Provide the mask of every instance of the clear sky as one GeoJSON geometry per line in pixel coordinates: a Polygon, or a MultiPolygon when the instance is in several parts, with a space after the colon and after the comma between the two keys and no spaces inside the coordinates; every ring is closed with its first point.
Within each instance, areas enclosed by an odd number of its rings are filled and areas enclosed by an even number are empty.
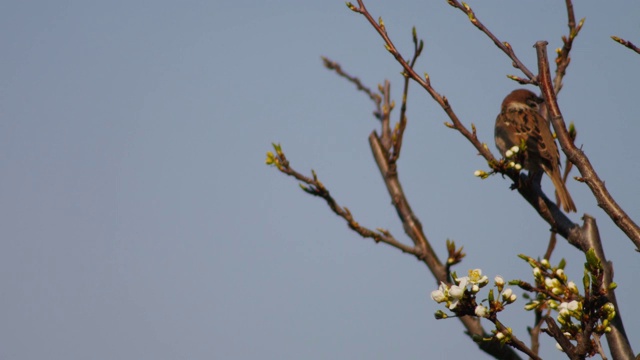
{"type": "MultiPolygon", "coordinates": [[[[322,68],[320,56],[329,56],[371,86],[390,78],[397,101],[401,86],[400,70],[365,19],[349,11],[342,1],[103,1],[7,1],[0,12],[0,170],[0,287],[0,359],[448,359],[485,358],[465,336],[458,320],[436,321],[432,315],[439,307],[428,296],[437,286],[424,265],[392,248],[359,238],[318,199],[305,195],[295,182],[263,164],[271,142],[280,142],[295,168],[306,173],[313,167],[340,204],[348,206],[362,225],[389,229],[397,238],[407,241],[368,149],[367,136],[376,126],[370,102],[351,85],[322,68]]],[[[543,255],[549,228],[499,175],[482,181],[471,174],[487,165],[460,135],[444,127],[445,115],[436,104],[413,84],[409,99],[409,126],[399,170],[407,196],[441,259],[445,257],[445,239],[454,239],[469,255],[456,271],[480,268],[489,276],[530,279],[530,269],[516,254],[543,255]]],[[[615,2],[575,1],[576,17],[588,19],[576,42],[560,102],[565,119],[576,122],[582,147],[616,199],[636,221],[640,220],[640,158],[636,147],[640,125],[631,108],[637,104],[640,56],[610,40],[612,34],[640,43],[640,2],[629,0],[615,2]]],[[[411,27],[415,25],[426,46],[417,71],[429,73],[435,88],[447,96],[463,123],[475,123],[482,140],[492,144],[493,124],[503,97],[518,86],[504,75],[519,74],[491,42],[445,1],[376,1],[366,1],[372,14],[383,17],[390,34],[406,57],[411,46],[411,27]]],[[[504,41],[509,41],[525,64],[535,69],[534,41],[549,40],[551,54],[567,31],[563,2],[545,0],[533,2],[470,1],[478,17],[504,41]]],[[[637,277],[640,263],[632,245],[598,207],[586,186],[572,180],[568,186],[579,209],[574,222],[585,212],[597,217],[608,258],[614,262],[618,298],[632,344],[640,344],[637,277]]],[[[569,276],[580,283],[583,256],[561,240],[551,262],[566,257],[569,276]]],[[[533,315],[521,313],[521,299],[501,317],[523,339],[533,315]]],[[[560,358],[550,340],[542,348],[543,356],[560,358]]]]}

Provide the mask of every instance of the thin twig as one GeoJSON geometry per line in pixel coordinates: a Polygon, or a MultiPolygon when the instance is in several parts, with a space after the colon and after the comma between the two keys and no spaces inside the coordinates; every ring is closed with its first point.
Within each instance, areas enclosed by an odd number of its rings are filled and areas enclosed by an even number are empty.
{"type": "Polygon", "coordinates": [[[632,42],[628,41],[616,36],[611,36],[612,39],[617,42],[634,51],[640,54],[640,48],[633,44],[632,42]]]}
{"type": "MultiPolygon", "coordinates": [[[[402,99],[402,103],[400,111],[400,118],[397,126],[394,130],[394,145],[391,153],[390,162],[393,172],[395,169],[396,163],[399,157],[402,146],[403,135],[406,128],[407,122],[406,114],[409,85],[411,79],[409,75],[403,72],[404,78],[404,82],[402,99]]],[[[412,30],[412,36],[414,47],[414,53],[411,61],[408,65],[413,68],[424,47],[424,43],[423,40],[418,40],[416,29],[415,26],[412,30]]]]}
{"type": "Polygon", "coordinates": [[[453,123],[453,127],[469,140],[480,153],[484,157],[491,163],[498,163],[486,146],[479,141],[476,136],[461,123],[449,104],[447,98],[437,93],[431,86],[429,77],[425,74],[424,78],[417,74],[412,67],[400,54],[386,32],[373,18],[364,5],[363,0],[358,0],[359,7],[355,7],[352,3],[350,8],[355,12],[362,14],[380,35],[385,42],[385,46],[390,53],[395,57],[399,64],[403,67],[404,71],[411,79],[415,81],[430,94],[433,99],[442,107],[453,123]]]}
{"type": "Polygon", "coordinates": [[[552,254],[555,248],[555,246],[557,242],[556,233],[554,232],[552,232],[550,236],[550,237],[546,252],[545,251],[544,259],[550,260],[552,254]]]}
{"type": "Polygon", "coordinates": [[[533,329],[530,330],[531,342],[531,350],[534,354],[538,355],[539,353],[540,343],[539,339],[541,331],[542,325],[544,323],[544,319],[541,315],[541,310],[536,309],[536,316],[537,320],[536,324],[533,329]]]}
{"type": "Polygon", "coordinates": [[[389,81],[385,80],[383,85],[379,86],[379,90],[383,96],[382,112],[381,125],[381,142],[383,146],[385,153],[388,154],[392,146],[393,141],[392,138],[392,134],[390,126],[391,120],[391,112],[393,109],[394,104],[392,104],[391,99],[391,85],[389,81]]]}
{"type": "Polygon", "coordinates": [[[308,177],[303,175],[292,168],[284,153],[277,147],[275,156],[277,160],[275,164],[279,171],[302,182],[308,186],[301,185],[302,189],[309,194],[323,198],[334,213],[342,218],[347,222],[348,226],[363,237],[373,239],[376,243],[381,242],[387,244],[400,250],[405,253],[411,254],[420,258],[420,252],[415,248],[401,243],[392,236],[389,231],[379,228],[377,232],[362,226],[356,221],[348,208],[340,206],[330,194],[329,190],[318,179],[316,174],[312,170],[312,177],[308,177]]]}
{"type": "Polygon", "coordinates": [[[376,107],[374,114],[376,118],[381,119],[382,113],[381,104],[382,100],[381,96],[374,92],[369,88],[367,86],[363,85],[360,79],[347,73],[343,71],[339,63],[333,61],[326,57],[322,57],[323,64],[327,69],[332,70],[337,74],[352,83],[355,84],[358,90],[364,92],[374,103],[376,107]]]}
{"type": "Polygon", "coordinates": [[[566,0],[565,2],[567,10],[569,32],[568,36],[562,36],[563,46],[557,53],[555,77],[553,81],[555,94],[558,94],[562,88],[563,84],[563,78],[566,74],[566,70],[571,60],[569,54],[572,48],[573,41],[577,36],[582,28],[585,19],[584,18],[576,25],[572,1],[570,0],[566,0]]]}
{"type": "Polygon", "coordinates": [[[489,37],[497,47],[501,49],[513,62],[513,67],[520,69],[527,77],[529,81],[513,76],[508,76],[511,78],[523,84],[529,83],[537,86],[537,80],[535,76],[518,58],[509,43],[500,41],[476,16],[472,9],[465,3],[461,3],[456,0],[448,0],[448,3],[452,6],[459,9],[467,15],[472,24],[489,37]]]}
{"type": "Polygon", "coordinates": [[[603,360],[608,360],[608,359],[602,346],[599,335],[595,335],[593,338],[598,352],[603,360]]]}

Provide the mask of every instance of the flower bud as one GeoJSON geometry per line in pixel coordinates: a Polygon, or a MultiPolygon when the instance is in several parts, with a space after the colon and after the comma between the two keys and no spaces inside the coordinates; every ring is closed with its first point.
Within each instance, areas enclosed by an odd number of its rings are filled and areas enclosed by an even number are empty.
{"type": "Polygon", "coordinates": [[[485,317],[487,313],[487,308],[484,306],[480,305],[476,306],[474,313],[475,311],[476,316],[481,317],[485,317]]]}
{"type": "Polygon", "coordinates": [[[507,288],[507,290],[506,288],[502,294],[502,297],[504,301],[508,301],[512,294],[512,290],[509,288],[507,288]]]}
{"type": "Polygon", "coordinates": [[[540,302],[536,300],[535,300],[528,303],[524,306],[525,310],[529,311],[537,308],[540,304],[540,302]]]}
{"type": "Polygon", "coordinates": [[[431,292],[431,297],[435,302],[440,303],[446,301],[446,297],[443,291],[439,290],[435,290],[431,292]]]}
{"type": "Polygon", "coordinates": [[[434,315],[436,319],[445,319],[449,316],[441,310],[438,310],[434,315]]]}

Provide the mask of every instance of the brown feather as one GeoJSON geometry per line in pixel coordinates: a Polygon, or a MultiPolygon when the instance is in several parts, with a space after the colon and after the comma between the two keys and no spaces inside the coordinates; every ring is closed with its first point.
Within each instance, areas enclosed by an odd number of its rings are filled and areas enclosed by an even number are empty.
{"type": "Polygon", "coordinates": [[[501,112],[496,119],[495,128],[495,138],[496,146],[504,157],[507,150],[524,142],[526,149],[524,153],[524,168],[528,170],[531,175],[543,171],[550,177],[563,207],[566,212],[576,211],[575,205],[562,180],[560,168],[560,158],[558,149],[547,121],[539,112],[539,106],[543,100],[530,91],[523,89],[512,91],[505,99],[502,104],[501,112]]]}

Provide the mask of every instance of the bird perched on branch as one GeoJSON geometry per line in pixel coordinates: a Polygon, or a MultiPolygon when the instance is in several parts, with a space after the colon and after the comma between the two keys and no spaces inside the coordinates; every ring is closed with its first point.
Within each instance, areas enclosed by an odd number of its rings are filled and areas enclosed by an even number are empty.
{"type": "Polygon", "coordinates": [[[523,167],[529,171],[529,176],[537,176],[543,170],[552,181],[561,204],[565,212],[576,212],[575,205],[562,179],[560,168],[560,159],[559,152],[547,120],[540,113],[540,105],[545,101],[527,89],[519,89],[512,92],[503,100],[500,114],[496,117],[495,130],[495,138],[496,146],[504,157],[511,148],[524,146],[523,158],[524,162],[523,167]]]}

